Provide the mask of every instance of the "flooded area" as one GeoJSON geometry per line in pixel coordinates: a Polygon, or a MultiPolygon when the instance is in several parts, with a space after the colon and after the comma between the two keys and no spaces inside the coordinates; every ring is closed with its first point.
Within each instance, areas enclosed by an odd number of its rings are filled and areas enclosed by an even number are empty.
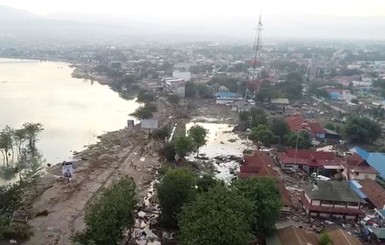
{"type": "MultiPolygon", "coordinates": [[[[208,130],[206,145],[201,147],[199,151],[200,156],[207,157],[206,161],[212,163],[215,170],[215,177],[229,183],[239,170],[239,160],[243,155],[244,150],[248,149],[252,149],[253,143],[250,141],[245,139],[241,139],[238,135],[232,132],[235,125],[222,123],[215,123],[219,120],[207,118],[205,123],[201,119],[197,120],[196,119],[186,125],[186,130],[189,130],[192,126],[197,125],[201,126],[208,130]]],[[[193,159],[197,154],[189,155],[189,159],[193,159]]]]}
{"type": "Polygon", "coordinates": [[[0,113],[2,117],[0,124],[0,129],[7,125],[13,128],[20,128],[24,122],[42,123],[44,128],[39,141],[38,146],[47,162],[52,163],[57,163],[72,157],[72,152],[84,150],[84,146],[96,142],[97,136],[106,132],[124,128],[127,124],[128,115],[136,110],[139,104],[132,100],[128,101],[121,98],[106,86],[86,80],[72,78],[71,74],[73,70],[68,63],[58,62],[44,62],[28,60],[0,59],[0,113]]]}

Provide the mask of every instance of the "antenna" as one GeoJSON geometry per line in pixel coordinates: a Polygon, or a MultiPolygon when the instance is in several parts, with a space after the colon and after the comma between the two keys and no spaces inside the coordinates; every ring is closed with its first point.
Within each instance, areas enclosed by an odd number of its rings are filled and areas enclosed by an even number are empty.
{"type": "Polygon", "coordinates": [[[261,13],[259,16],[259,21],[257,25],[255,42],[254,43],[253,49],[255,53],[254,62],[253,68],[256,68],[257,64],[257,62],[261,62],[261,58],[262,40],[262,35],[263,25],[261,19],[261,13]]]}
{"type": "Polygon", "coordinates": [[[253,65],[251,69],[250,68],[251,74],[250,82],[256,91],[259,88],[261,75],[261,67],[260,69],[261,64],[261,60],[262,40],[262,33],[263,27],[261,14],[260,13],[259,18],[259,19],[256,30],[256,34],[253,47],[254,54],[253,65]]]}

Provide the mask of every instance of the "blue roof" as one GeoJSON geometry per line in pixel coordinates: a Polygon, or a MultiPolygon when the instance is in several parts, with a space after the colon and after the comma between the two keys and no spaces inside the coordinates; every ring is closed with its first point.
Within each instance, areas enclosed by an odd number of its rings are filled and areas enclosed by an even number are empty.
{"type": "Polygon", "coordinates": [[[385,154],[383,153],[370,153],[368,158],[366,158],[366,160],[370,166],[371,165],[379,174],[378,174],[381,178],[385,179],[385,154]]]}
{"type": "Polygon", "coordinates": [[[214,95],[217,97],[235,97],[237,96],[236,93],[230,92],[218,92],[214,95]]]}
{"type": "Polygon", "coordinates": [[[357,146],[354,147],[350,150],[358,154],[361,158],[366,160],[368,157],[370,153],[361,148],[357,146]]]}
{"type": "Polygon", "coordinates": [[[359,189],[363,187],[355,180],[350,180],[349,183],[349,185],[354,192],[356,192],[356,193],[361,199],[365,199],[368,197],[359,189]]]}
{"type": "Polygon", "coordinates": [[[370,153],[366,151],[361,148],[356,146],[350,150],[358,154],[362,159],[366,160],[367,163],[377,171],[379,176],[383,179],[385,179],[385,154],[376,152],[374,153],[370,153]]]}

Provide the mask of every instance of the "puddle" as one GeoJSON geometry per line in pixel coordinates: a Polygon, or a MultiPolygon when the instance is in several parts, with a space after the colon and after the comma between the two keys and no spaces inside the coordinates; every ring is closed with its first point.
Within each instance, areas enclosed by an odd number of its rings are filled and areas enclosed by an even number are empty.
{"type": "MultiPolygon", "coordinates": [[[[206,162],[212,163],[216,171],[215,176],[219,179],[223,180],[228,183],[229,183],[239,170],[239,161],[233,159],[236,158],[242,158],[244,149],[252,149],[253,145],[251,141],[240,139],[238,135],[233,133],[232,131],[235,125],[230,124],[212,123],[214,119],[206,118],[206,122],[198,122],[194,121],[186,124],[186,130],[189,130],[192,126],[197,125],[201,126],[208,130],[207,139],[207,143],[199,149],[199,153],[210,159],[205,161],[206,162]]],[[[196,155],[195,153],[187,157],[187,159],[193,161],[196,155]]]]}

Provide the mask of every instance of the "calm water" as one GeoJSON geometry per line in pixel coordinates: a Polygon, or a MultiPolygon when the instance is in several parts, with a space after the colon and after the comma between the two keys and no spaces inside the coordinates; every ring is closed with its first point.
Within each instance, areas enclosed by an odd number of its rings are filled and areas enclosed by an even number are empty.
{"type": "Polygon", "coordinates": [[[7,125],[16,128],[27,122],[39,122],[43,124],[44,129],[38,145],[48,163],[57,163],[72,157],[71,151],[81,151],[85,145],[96,142],[96,136],[108,131],[120,129],[125,127],[130,114],[139,106],[137,102],[124,100],[106,86],[79,79],[72,78],[71,73],[73,69],[69,67],[67,63],[4,59],[0,59],[0,129],[7,125]]]}

